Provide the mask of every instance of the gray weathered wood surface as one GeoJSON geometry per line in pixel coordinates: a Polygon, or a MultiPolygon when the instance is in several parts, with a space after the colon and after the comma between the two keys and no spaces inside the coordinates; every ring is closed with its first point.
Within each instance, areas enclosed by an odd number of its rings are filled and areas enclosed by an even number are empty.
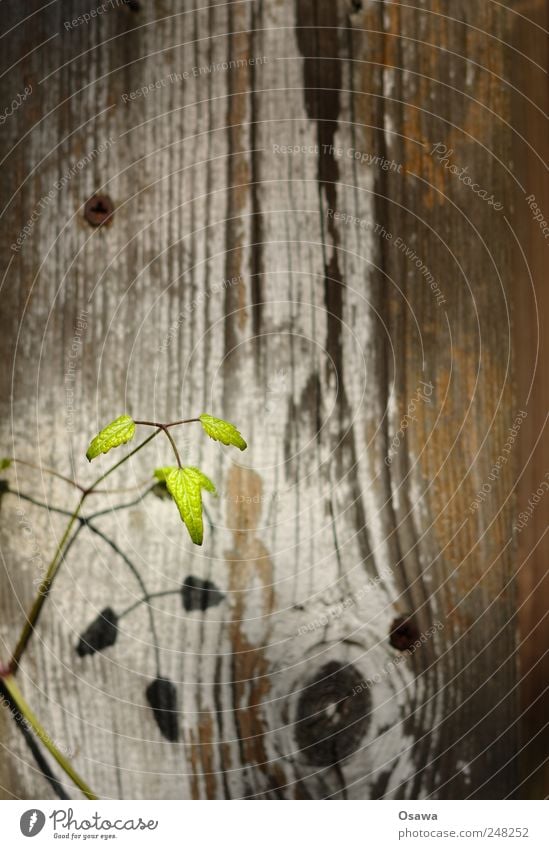
{"type": "MultiPolygon", "coordinates": [[[[77,768],[102,798],[346,798],[503,797],[517,786],[517,681],[512,528],[513,459],[502,466],[480,511],[468,509],[498,459],[520,407],[512,394],[509,308],[512,176],[509,69],[516,56],[508,46],[513,16],[500,4],[470,0],[403,5],[365,0],[143,3],[140,12],[114,3],[100,17],[65,30],[66,4],[25,3],[2,2],[1,104],[31,83],[34,92],[2,126],[2,404],[5,413],[2,448],[91,481],[84,455],[89,435],[120,412],[163,421],[208,411],[237,421],[250,445],[245,455],[203,439],[194,425],[178,434],[183,451],[218,483],[222,497],[206,503],[210,519],[203,549],[192,548],[171,504],[153,497],[96,521],[138,567],[150,592],[177,587],[189,573],[215,581],[227,599],[205,612],[185,613],[177,596],[153,601],[162,671],[179,687],[180,743],[164,741],[152,719],[143,691],[155,673],[154,641],[144,606],[123,620],[117,644],[99,656],[77,658],[77,635],[108,604],[121,611],[141,595],[129,568],[99,537],[83,530],[69,554],[20,671],[20,685],[57,743],[72,751],[77,768]],[[401,656],[388,642],[392,620],[411,611],[426,642],[413,656],[401,656]],[[505,208],[497,212],[430,154],[439,141],[505,208]],[[117,207],[111,226],[93,230],[83,218],[82,204],[96,191],[107,191],[117,207]],[[384,460],[401,421],[426,385],[390,466],[384,460]],[[49,190],[54,189],[18,253],[9,248],[49,190]],[[423,262],[441,290],[438,298],[419,267],[423,262]],[[303,713],[318,713],[318,722],[296,727],[303,713]],[[159,87],[132,99],[129,94],[159,81],[159,87]],[[303,692],[312,679],[325,684],[303,692]]],[[[1,639],[6,657],[32,598],[37,544],[45,562],[62,530],[63,519],[6,494],[2,504],[1,639]]],[[[4,798],[52,795],[6,711],[1,712],[0,782],[4,798]]],[[[20,469],[8,472],[10,484],[58,506],[72,507],[75,494],[63,483],[20,469]]],[[[170,456],[158,438],[117,481],[130,486],[170,456]]],[[[74,2],[74,19],[94,4],[74,2]]],[[[101,506],[115,505],[121,496],[103,496],[101,506]]]]}

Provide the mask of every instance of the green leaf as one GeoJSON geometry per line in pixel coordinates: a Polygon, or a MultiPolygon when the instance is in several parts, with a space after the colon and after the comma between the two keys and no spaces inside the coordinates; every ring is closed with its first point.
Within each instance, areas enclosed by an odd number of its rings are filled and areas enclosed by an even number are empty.
{"type": "Polygon", "coordinates": [[[105,427],[91,442],[86,453],[86,457],[90,461],[98,456],[102,453],[108,453],[111,449],[126,443],[132,439],[135,433],[135,424],[132,418],[127,415],[122,415],[105,427]]]}
{"type": "Polygon", "coordinates": [[[235,426],[227,421],[213,417],[207,414],[201,414],[199,419],[206,433],[209,437],[226,445],[234,445],[242,451],[247,448],[247,444],[235,426]]]}
{"type": "Polygon", "coordinates": [[[186,467],[185,471],[194,477],[202,488],[216,495],[216,488],[212,481],[199,469],[196,467],[186,467]]]}
{"type": "Polygon", "coordinates": [[[13,461],[9,458],[1,458],[0,461],[0,470],[2,470],[6,469],[10,467],[13,461]]]}
{"type": "Polygon", "coordinates": [[[171,469],[171,467],[167,467],[163,468],[159,468],[154,471],[154,475],[158,481],[152,488],[152,493],[161,499],[171,499],[171,496],[167,489],[166,482],[166,475],[171,469]]]}
{"type": "Polygon", "coordinates": [[[175,467],[165,467],[155,470],[155,475],[160,480],[165,480],[166,485],[178,508],[182,519],[188,530],[193,543],[200,546],[203,542],[202,489],[215,493],[215,486],[200,470],[194,467],[179,468],[175,467]]]}

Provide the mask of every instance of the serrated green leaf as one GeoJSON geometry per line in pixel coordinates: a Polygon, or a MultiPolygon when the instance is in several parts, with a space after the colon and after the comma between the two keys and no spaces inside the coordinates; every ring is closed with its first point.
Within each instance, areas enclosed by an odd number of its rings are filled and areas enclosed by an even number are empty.
{"type": "Polygon", "coordinates": [[[242,451],[247,448],[247,444],[235,426],[229,422],[211,416],[207,414],[202,414],[199,418],[204,430],[209,437],[226,445],[234,445],[242,451]]]}
{"type": "Polygon", "coordinates": [[[0,470],[3,470],[9,468],[12,464],[12,460],[9,458],[1,458],[0,461],[0,470]]]}
{"type": "Polygon", "coordinates": [[[168,491],[173,498],[179,510],[181,517],[187,528],[194,544],[201,545],[203,541],[202,497],[201,490],[205,489],[211,492],[215,492],[215,488],[212,482],[198,469],[194,467],[179,468],[175,467],[165,467],[155,471],[155,476],[165,480],[168,491]]]}
{"type": "Polygon", "coordinates": [[[196,467],[186,467],[185,470],[189,474],[194,476],[201,487],[211,493],[216,494],[216,488],[212,481],[199,469],[196,467]]]}
{"type": "Polygon", "coordinates": [[[167,489],[166,482],[166,474],[170,469],[172,467],[166,467],[164,468],[158,468],[154,470],[154,477],[156,477],[158,482],[152,486],[152,493],[161,499],[172,499],[167,489]]]}
{"type": "Polygon", "coordinates": [[[122,415],[105,427],[91,442],[86,453],[86,457],[90,461],[98,456],[102,453],[108,453],[111,449],[126,443],[132,439],[135,433],[135,424],[132,418],[127,415],[122,415]]]}

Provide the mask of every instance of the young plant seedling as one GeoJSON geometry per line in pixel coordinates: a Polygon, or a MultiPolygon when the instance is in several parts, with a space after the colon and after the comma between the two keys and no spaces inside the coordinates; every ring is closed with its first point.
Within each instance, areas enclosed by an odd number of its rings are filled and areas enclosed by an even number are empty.
{"type": "MultiPolygon", "coordinates": [[[[202,545],[204,537],[202,491],[216,494],[215,485],[201,470],[193,466],[183,466],[171,429],[184,424],[199,423],[209,437],[227,446],[233,446],[242,451],[248,446],[234,424],[207,414],[194,418],[166,423],[134,419],[126,413],[113,420],[92,439],[86,453],[89,462],[133,440],[138,427],[153,428],[153,432],[87,487],[54,470],[17,458],[0,459],[0,470],[8,469],[14,462],[54,476],[70,484],[80,491],[79,501],[72,513],[60,509],[56,512],[68,514],[68,522],[39,587],[34,601],[8,664],[0,664],[0,691],[4,692],[10,705],[30,726],[64,771],[89,799],[98,798],[73,768],[69,760],[60,752],[26,702],[15,680],[19,664],[33,634],[41,612],[64,558],[78,531],[87,525],[98,534],[88,517],[81,517],[82,508],[88,497],[107,491],[99,488],[102,482],[162,432],[167,437],[177,464],[156,468],[154,477],[160,485],[164,486],[175,503],[192,541],[195,545],[202,545]],[[76,522],[78,527],[70,537],[76,522]]],[[[147,688],[146,695],[160,730],[167,739],[177,741],[177,699],[174,685],[158,672],[158,676],[147,688]]],[[[118,619],[112,608],[106,608],[96,622],[89,627],[80,640],[77,651],[81,657],[115,644],[118,619]]],[[[43,507],[49,507],[28,496],[26,500],[43,507]]]]}

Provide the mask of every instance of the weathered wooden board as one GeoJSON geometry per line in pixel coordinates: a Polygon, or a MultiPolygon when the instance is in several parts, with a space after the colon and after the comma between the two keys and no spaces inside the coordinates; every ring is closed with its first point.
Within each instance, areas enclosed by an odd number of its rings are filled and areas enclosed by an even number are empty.
{"type": "Polygon", "coordinates": [[[547,417],[549,406],[549,390],[545,368],[549,354],[547,347],[549,310],[549,294],[546,282],[547,258],[549,231],[534,218],[536,211],[529,200],[545,211],[549,206],[549,182],[547,178],[549,93],[547,78],[549,63],[548,43],[544,34],[549,28],[549,7],[541,1],[516,6],[522,14],[514,20],[513,43],[530,62],[516,62],[515,89],[512,99],[512,124],[520,131],[513,135],[513,158],[517,177],[524,190],[517,190],[515,230],[521,250],[514,252],[513,298],[517,392],[527,405],[530,413],[521,436],[519,474],[517,485],[517,568],[519,597],[520,673],[520,747],[521,755],[520,794],[529,798],[547,798],[549,782],[549,727],[547,723],[547,692],[549,673],[549,620],[547,615],[549,586],[548,494],[549,444],[547,437],[547,417]]]}
{"type": "MultiPolygon", "coordinates": [[[[121,612],[143,593],[127,563],[100,536],[84,528],[74,543],[19,674],[22,688],[58,744],[72,751],[76,765],[100,796],[130,798],[497,798],[512,793],[518,782],[517,676],[512,531],[513,451],[493,473],[520,409],[512,394],[509,298],[512,245],[509,204],[513,193],[510,66],[512,14],[498,3],[463,0],[411,4],[341,0],[211,3],[142,2],[139,12],[114,2],[87,23],[76,20],[93,5],[75,1],[67,27],[64,3],[20,4],[3,2],[2,105],[30,84],[33,92],[2,126],[2,400],[6,414],[2,448],[91,481],[84,455],[89,435],[124,409],[137,417],[171,420],[207,410],[237,421],[250,444],[246,454],[218,447],[191,427],[179,436],[184,453],[217,481],[222,495],[207,505],[210,520],[203,549],[192,548],[170,504],[151,495],[126,510],[107,513],[94,522],[136,566],[150,593],[178,588],[188,574],[214,581],[226,598],[206,611],[185,611],[178,596],[154,599],[155,637],[144,605],[123,619],[117,644],[100,655],[78,658],[74,648],[84,627],[107,605],[121,612]],[[181,707],[178,744],[162,739],[145,700],[145,688],[156,673],[155,644],[163,674],[176,683],[181,707]],[[411,614],[424,643],[412,656],[390,646],[393,619],[411,614]],[[84,219],[82,205],[94,192],[108,192],[116,207],[111,225],[94,230],[84,219]],[[477,191],[444,164],[443,144],[454,166],[468,169],[477,191]],[[35,210],[40,210],[19,251],[10,249],[35,210]],[[478,509],[470,506],[486,483],[491,488],[478,509]]],[[[1,637],[6,656],[31,601],[39,547],[45,562],[64,521],[8,494],[3,498],[1,637]]],[[[52,794],[5,710],[0,781],[5,798],[52,794]]],[[[9,484],[59,507],[73,507],[74,493],[64,484],[19,468],[9,484]]],[[[169,457],[169,447],[157,439],[117,481],[121,487],[137,482],[169,457]]],[[[105,510],[122,497],[103,496],[105,510]]]]}

